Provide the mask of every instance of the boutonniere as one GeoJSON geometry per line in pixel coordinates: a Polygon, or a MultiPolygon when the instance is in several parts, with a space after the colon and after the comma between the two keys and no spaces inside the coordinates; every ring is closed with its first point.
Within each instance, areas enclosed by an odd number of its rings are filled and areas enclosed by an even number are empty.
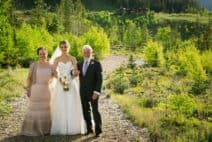
{"type": "Polygon", "coordinates": [[[91,61],[92,66],[94,63],[94,61],[91,61]]]}

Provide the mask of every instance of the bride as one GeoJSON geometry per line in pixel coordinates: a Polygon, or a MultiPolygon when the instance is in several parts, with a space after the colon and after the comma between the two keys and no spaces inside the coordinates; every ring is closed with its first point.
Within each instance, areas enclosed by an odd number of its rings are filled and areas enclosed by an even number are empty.
{"type": "Polygon", "coordinates": [[[77,69],[77,62],[75,58],[76,57],[71,56],[68,54],[70,46],[68,42],[66,41],[61,41],[58,48],[55,51],[51,59],[50,58],[50,63],[53,64],[53,67],[57,74],[57,79],[54,80],[52,84],[52,121],[51,134],[54,135],[60,134],[62,135],[83,134],[87,133],[86,132],[86,127],[83,116],[81,103],[79,91],[79,86],[78,82],[77,77],[79,73],[77,69]]]}

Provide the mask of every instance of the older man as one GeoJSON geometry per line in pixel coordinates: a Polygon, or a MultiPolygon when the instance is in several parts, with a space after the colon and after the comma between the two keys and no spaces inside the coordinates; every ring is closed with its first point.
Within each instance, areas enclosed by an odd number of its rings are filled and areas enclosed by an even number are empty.
{"type": "Polygon", "coordinates": [[[102,68],[100,62],[96,61],[97,60],[92,59],[92,52],[93,52],[92,48],[88,45],[84,45],[82,50],[84,59],[85,60],[79,63],[78,64],[78,68],[80,72],[79,79],[80,77],[80,90],[81,100],[83,108],[84,119],[85,119],[87,126],[87,134],[93,133],[92,127],[91,116],[91,112],[90,103],[91,105],[93,114],[95,125],[95,133],[97,138],[102,132],[102,128],[101,127],[102,123],[101,116],[98,109],[98,103],[99,95],[101,94],[102,80],[102,68]]]}

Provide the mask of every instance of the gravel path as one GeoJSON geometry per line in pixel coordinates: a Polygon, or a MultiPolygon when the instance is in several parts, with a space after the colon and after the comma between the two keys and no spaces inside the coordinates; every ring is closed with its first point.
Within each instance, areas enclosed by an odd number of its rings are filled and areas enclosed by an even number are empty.
{"type": "MultiPolygon", "coordinates": [[[[56,136],[34,137],[30,137],[20,136],[20,130],[24,117],[26,111],[27,101],[26,97],[20,97],[15,100],[11,105],[13,109],[13,113],[9,114],[9,115],[4,117],[0,117],[0,142],[71,142],[69,141],[80,142],[82,141],[87,142],[130,142],[137,141],[144,142],[148,141],[148,133],[147,129],[134,126],[125,116],[117,104],[116,104],[110,99],[106,98],[106,96],[102,96],[99,103],[100,105],[100,111],[102,115],[103,123],[103,134],[98,138],[94,138],[94,135],[84,136],[80,135],[70,136],[56,136]]],[[[101,62],[104,70],[104,75],[110,72],[118,67],[122,64],[126,64],[129,59],[123,56],[111,55],[101,62]]]]}

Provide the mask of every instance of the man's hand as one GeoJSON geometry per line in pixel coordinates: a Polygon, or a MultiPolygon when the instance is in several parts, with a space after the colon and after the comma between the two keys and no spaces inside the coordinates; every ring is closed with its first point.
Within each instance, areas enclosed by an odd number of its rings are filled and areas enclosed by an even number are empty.
{"type": "Polygon", "coordinates": [[[98,94],[94,93],[93,94],[92,99],[95,100],[98,98],[98,94]]]}

